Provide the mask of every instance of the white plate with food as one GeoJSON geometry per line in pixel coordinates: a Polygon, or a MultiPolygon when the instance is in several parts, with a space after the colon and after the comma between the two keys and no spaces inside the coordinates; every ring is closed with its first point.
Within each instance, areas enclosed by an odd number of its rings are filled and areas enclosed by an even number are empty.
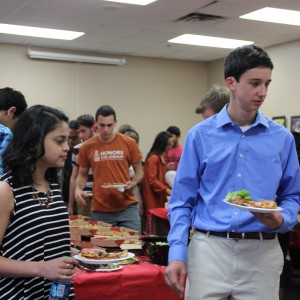
{"type": "Polygon", "coordinates": [[[127,186],[127,184],[117,183],[114,183],[110,184],[104,184],[100,186],[103,188],[123,188],[127,186]]]}
{"type": "MultiPolygon", "coordinates": [[[[234,203],[231,202],[225,199],[224,198],[223,202],[227,203],[227,204],[237,208],[251,212],[262,213],[270,213],[278,211],[281,211],[282,209],[281,207],[271,208],[257,207],[251,206],[247,206],[234,203]]],[[[257,203],[262,202],[260,201],[254,201],[257,203]]],[[[270,200],[266,200],[264,201],[268,201],[270,200]]]]}
{"type": "MultiPolygon", "coordinates": [[[[136,255],[134,253],[128,252],[126,256],[122,257],[113,258],[109,258],[97,259],[89,258],[82,256],[82,254],[75,255],[74,258],[79,261],[88,264],[106,264],[115,263],[132,258],[136,255]]],[[[120,253],[122,252],[121,250],[120,253]]]]}
{"type": "Polygon", "coordinates": [[[124,191],[127,186],[127,184],[115,183],[111,184],[107,184],[101,185],[102,188],[109,189],[117,189],[122,192],[124,192],[124,191]]]}

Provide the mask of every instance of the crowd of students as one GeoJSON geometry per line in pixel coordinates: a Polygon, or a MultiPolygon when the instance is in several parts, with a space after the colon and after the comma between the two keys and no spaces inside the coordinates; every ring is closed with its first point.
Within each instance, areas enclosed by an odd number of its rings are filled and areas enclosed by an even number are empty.
{"type": "MultiPolygon", "coordinates": [[[[179,162],[183,147],[179,144],[180,130],[177,126],[171,126],[157,135],[149,152],[144,161],[138,148],[139,134],[130,124],[122,124],[116,132],[117,119],[115,110],[110,106],[105,105],[100,107],[96,114],[96,119],[91,115],[81,115],[75,120],[77,137],[85,143],[74,144],[75,136],[69,140],[70,149],[67,156],[73,158],[66,161],[64,169],[69,170],[71,165],[72,172],[63,172],[63,183],[69,182],[69,192],[63,199],[68,202],[68,212],[73,215],[75,210],[79,215],[91,216],[93,220],[99,220],[110,223],[115,226],[124,226],[141,232],[147,230],[144,226],[147,213],[150,208],[164,207],[171,192],[171,187],[165,180],[166,170],[176,170],[179,162]],[[82,180],[80,173],[86,165],[90,173],[81,186],[82,192],[75,194],[77,180],[82,180]],[[126,185],[123,192],[115,188],[100,187],[108,183],[122,183],[126,185]],[[86,147],[91,144],[87,150],[81,150],[81,147],[86,147]],[[82,163],[82,156],[86,160],[82,163]],[[92,196],[88,195],[92,192],[92,196]]],[[[73,130],[70,126],[70,137],[73,130]]]]}
{"type": "MultiPolygon", "coordinates": [[[[71,122],[62,111],[43,105],[35,105],[28,108],[25,98],[21,93],[9,88],[0,89],[0,154],[2,173],[0,180],[0,285],[0,299],[24,300],[47,299],[52,280],[71,280],[77,262],[71,257],[78,252],[70,243],[69,214],[79,213],[91,215],[92,220],[98,220],[144,232],[140,217],[145,218],[148,210],[155,207],[163,207],[170,195],[169,216],[171,228],[168,239],[170,244],[169,263],[165,273],[166,283],[179,295],[191,300],[216,299],[278,299],[279,277],[282,271],[283,257],[276,234],[290,231],[296,223],[300,205],[300,176],[298,159],[293,136],[288,130],[262,115],[259,110],[266,97],[272,74],[273,64],[267,53],[258,46],[251,45],[234,49],[225,59],[224,72],[226,87],[212,87],[204,97],[195,112],[202,115],[205,120],[194,126],[189,132],[183,147],[179,142],[181,133],[178,127],[172,126],[157,134],[144,161],[138,145],[140,136],[135,129],[127,123],[116,130],[117,118],[115,110],[110,105],[101,105],[94,115],[83,115],[71,122]],[[248,188],[255,199],[274,199],[284,210],[270,213],[251,213],[233,209],[222,201],[228,191],[248,188]],[[170,170],[177,172],[174,185],[168,184],[164,175],[170,170]],[[189,244],[190,227],[196,228],[189,244]],[[12,102],[6,99],[18,99],[12,102]]],[[[75,294],[71,291],[69,299],[73,299],[75,294]]]]}
{"type": "MultiPolygon", "coordinates": [[[[48,298],[51,280],[66,280],[71,279],[76,261],[71,258],[78,250],[70,246],[68,215],[76,213],[90,216],[94,219],[134,229],[140,232],[147,230],[144,226],[148,208],[163,207],[171,191],[171,185],[166,182],[165,175],[168,170],[176,171],[183,148],[179,141],[181,132],[178,127],[172,126],[157,134],[144,162],[138,146],[140,136],[133,127],[127,124],[120,126],[117,133],[115,129],[117,122],[116,113],[112,107],[104,105],[97,110],[95,118],[90,114],[81,115],[75,120],[69,120],[62,111],[43,105],[36,105],[27,109],[27,103],[23,94],[10,88],[0,89],[0,145],[1,175],[0,181],[1,205],[5,208],[0,211],[0,299],[28,299],[48,298]],[[124,191],[101,188],[105,183],[126,183],[124,191]]],[[[71,289],[70,300],[75,296],[71,289]]]]}

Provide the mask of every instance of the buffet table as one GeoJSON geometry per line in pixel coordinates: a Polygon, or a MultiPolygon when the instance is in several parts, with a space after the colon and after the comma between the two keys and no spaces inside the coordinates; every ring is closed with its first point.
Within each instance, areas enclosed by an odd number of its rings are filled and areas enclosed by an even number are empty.
{"type": "Polygon", "coordinates": [[[170,226],[167,214],[168,214],[168,209],[164,208],[154,208],[147,211],[147,228],[148,234],[153,234],[163,236],[167,236],[170,229],[170,226]]]}
{"type": "Polygon", "coordinates": [[[165,267],[152,264],[141,261],[137,264],[125,265],[121,270],[110,272],[89,272],[77,269],[73,279],[75,290],[75,300],[92,300],[96,299],[123,300],[136,300],[140,299],[147,300],[160,300],[164,299],[173,300],[181,300],[165,283],[163,274],[165,267]]]}

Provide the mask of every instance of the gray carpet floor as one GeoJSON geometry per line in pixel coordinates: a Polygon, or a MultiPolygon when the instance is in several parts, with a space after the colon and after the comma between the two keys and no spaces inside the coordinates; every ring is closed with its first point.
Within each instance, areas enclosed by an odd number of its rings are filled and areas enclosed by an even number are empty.
{"type": "Polygon", "coordinates": [[[296,276],[298,277],[293,276],[290,280],[290,281],[286,288],[285,287],[284,300],[300,300],[300,277],[296,276]]]}

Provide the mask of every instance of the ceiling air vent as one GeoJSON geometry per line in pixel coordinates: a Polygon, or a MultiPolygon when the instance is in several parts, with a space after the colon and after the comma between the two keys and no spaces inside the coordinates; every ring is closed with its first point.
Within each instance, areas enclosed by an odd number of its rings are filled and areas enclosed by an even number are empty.
{"type": "Polygon", "coordinates": [[[207,14],[199,13],[193,12],[195,13],[190,13],[175,20],[178,22],[180,21],[191,22],[197,22],[197,21],[201,22],[210,21],[221,20],[225,20],[226,18],[222,16],[213,15],[207,14]]]}

